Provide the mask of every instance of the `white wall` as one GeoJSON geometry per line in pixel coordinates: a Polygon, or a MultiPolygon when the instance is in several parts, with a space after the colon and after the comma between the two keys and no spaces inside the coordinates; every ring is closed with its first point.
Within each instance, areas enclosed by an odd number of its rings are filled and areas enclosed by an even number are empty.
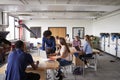
{"type": "MultiPolygon", "coordinates": [[[[71,35],[70,36],[71,41],[72,39],[72,27],[85,27],[85,34],[91,34],[92,33],[92,29],[91,22],[90,20],[28,20],[30,21],[26,21],[25,24],[29,27],[41,27],[42,32],[40,33],[43,33],[45,29],[46,31],[48,28],[49,27],[67,27],[67,34],[71,35]]],[[[30,38],[30,34],[27,30],[25,36],[26,36],[26,40],[31,42],[34,43],[35,46],[37,43],[37,42],[41,42],[41,38],[36,39],[32,38],[30,38]]]]}
{"type": "Polygon", "coordinates": [[[106,16],[97,20],[93,21],[93,26],[92,24],[93,28],[93,34],[97,36],[101,35],[98,33],[106,32],[111,33],[118,32],[119,34],[120,30],[120,11],[118,12],[117,12],[113,14],[106,16]]]}
{"type": "MultiPolygon", "coordinates": [[[[100,36],[100,33],[120,33],[120,11],[118,11],[116,12],[101,18],[97,20],[93,21],[93,26],[92,24],[93,28],[93,34],[97,36],[100,36]]],[[[115,55],[115,41],[112,41],[111,39],[110,43],[110,47],[107,47],[106,45],[106,52],[111,53],[109,54],[115,55]]],[[[118,53],[118,57],[120,57],[120,45],[118,49],[119,50],[118,53]]],[[[106,44],[107,42],[109,40],[106,40],[106,44]]]]}

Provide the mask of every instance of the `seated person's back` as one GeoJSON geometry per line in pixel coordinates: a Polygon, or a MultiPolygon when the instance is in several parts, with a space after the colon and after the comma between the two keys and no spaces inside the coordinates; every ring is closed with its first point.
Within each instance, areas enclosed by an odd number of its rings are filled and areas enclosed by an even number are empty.
{"type": "Polygon", "coordinates": [[[6,79],[5,80],[34,80],[34,79],[39,80],[40,76],[39,74],[34,74],[34,73],[33,74],[31,73],[30,75],[32,74],[33,76],[30,77],[31,79],[29,79],[29,77],[28,77],[29,73],[27,73],[25,72],[26,68],[29,65],[31,65],[35,70],[37,66],[39,64],[37,63],[36,65],[34,63],[31,55],[29,54],[24,52],[24,43],[22,41],[18,41],[15,44],[16,49],[13,50],[12,52],[9,54],[9,56],[8,56],[8,64],[7,64],[7,70],[6,70],[6,79]],[[34,76],[36,76],[36,78],[34,76]],[[34,79],[32,79],[34,77],[34,79]]]}

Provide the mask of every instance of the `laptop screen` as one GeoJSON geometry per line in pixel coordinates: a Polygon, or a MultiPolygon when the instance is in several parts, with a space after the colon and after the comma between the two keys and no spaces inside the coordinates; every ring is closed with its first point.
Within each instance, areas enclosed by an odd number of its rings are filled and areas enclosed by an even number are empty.
{"type": "Polygon", "coordinates": [[[47,59],[47,56],[46,51],[42,50],[40,50],[40,57],[46,59],[47,59]]]}

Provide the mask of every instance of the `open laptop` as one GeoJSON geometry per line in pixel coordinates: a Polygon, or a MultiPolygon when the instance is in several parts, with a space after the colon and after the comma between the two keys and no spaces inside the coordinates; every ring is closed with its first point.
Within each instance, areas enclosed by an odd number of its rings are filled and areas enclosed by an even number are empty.
{"type": "Polygon", "coordinates": [[[42,50],[40,50],[40,57],[44,59],[47,59],[47,56],[46,51],[42,50]]]}
{"type": "Polygon", "coordinates": [[[54,61],[54,59],[48,58],[46,51],[42,50],[40,50],[40,57],[41,57],[43,61],[54,61]]]}

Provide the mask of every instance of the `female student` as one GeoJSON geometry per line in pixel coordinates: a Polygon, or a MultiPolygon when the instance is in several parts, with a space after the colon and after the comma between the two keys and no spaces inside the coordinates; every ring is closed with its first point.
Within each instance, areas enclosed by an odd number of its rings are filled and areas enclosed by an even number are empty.
{"type": "Polygon", "coordinates": [[[75,36],[75,38],[72,43],[72,46],[76,48],[77,51],[80,51],[81,45],[81,39],[80,41],[79,36],[75,36]]]}
{"type": "MultiPolygon", "coordinates": [[[[60,67],[62,66],[69,65],[71,62],[71,57],[73,56],[70,55],[70,51],[68,47],[64,38],[60,37],[58,42],[60,45],[61,46],[60,51],[60,55],[58,56],[53,56],[49,58],[56,59],[57,59],[60,65],[60,67]]],[[[59,68],[57,77],[61,77],[62,75],[61,68],[60,68],[59,68]]],[[[61,80],[63,79],[58,79],[61,80]]],[[[56,52],[55,54],[57,54],[56,52]]]]}
{"type": "Polygon", "coordinates": [[[86,35],[85,38],[85,43],[84,43],[82,51],[76,52],[73,54],[77,57],[78,57],[77,54],[79,54],[79,58],[84,61],[85,65],[85,69],[86,68],[90,65],[87,63],[86,57],[92,57],[92,46],[89,35],[86,35]]]}

